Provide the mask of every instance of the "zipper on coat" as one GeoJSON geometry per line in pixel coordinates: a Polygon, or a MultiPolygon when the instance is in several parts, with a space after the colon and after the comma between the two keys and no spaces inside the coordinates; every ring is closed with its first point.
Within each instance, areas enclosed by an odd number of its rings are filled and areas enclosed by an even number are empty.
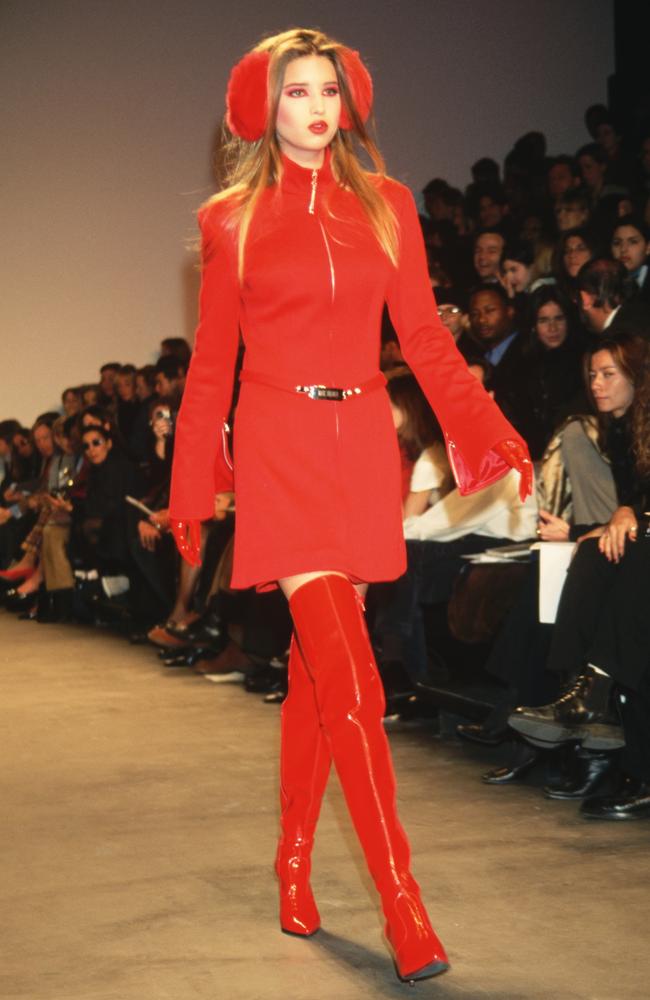
{"type": "Polygon", "coordinates": [[[330,273],[331,297],[332,303],[335,297],[336,281],[332,255],[328,238],[324,227],[320,219],[318,220],[321,231],[327,254],[330,273]]]}
{"type": "Polygon", "coordinates": [[[311,195],[309,205],[308,213],[314,215],[315,207],[315,202],[318,178],[318,170],[313,168],[311,178],[311,195]]]}

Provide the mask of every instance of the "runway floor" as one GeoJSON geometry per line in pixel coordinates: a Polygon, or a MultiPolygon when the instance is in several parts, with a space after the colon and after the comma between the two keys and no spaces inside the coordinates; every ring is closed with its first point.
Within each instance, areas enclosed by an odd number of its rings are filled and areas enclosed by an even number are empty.
{"type": "Polygon", "coordinates": [[[313,883],[325,928],[311,940],[298,940],[278,932],[272,863],[278,826],[277,793],[278,709],[232,685],[216,685],[192,673],[163,670],[150,647],[131,647],[122,639],[79,627],[37,625],[0,612],[3,793],[0,850],[2,855],[0,998],[28,1000],[352,1000],[412,997],[445,1000],[646,1000],[650,995],[650,962],[648,945],[650,821],[618,825],[579,820],[575,804],[545,801],[535,783],[493,789],[477,780],[496,755],[436,738],[428,724],[392,730],[402,818],[412,840],[415,870],[434,923],[449,952],[453,970],[412,990],[397,981],[382,937],[379,910],[333,778],[324,805],[315,855],[313,883]]]}

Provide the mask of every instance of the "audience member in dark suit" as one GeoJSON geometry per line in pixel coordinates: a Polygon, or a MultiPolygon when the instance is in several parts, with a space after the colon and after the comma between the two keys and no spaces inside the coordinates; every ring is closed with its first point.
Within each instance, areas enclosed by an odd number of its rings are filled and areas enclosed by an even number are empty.
{"type": "Polygon", "coordinates": [[[590,333],[615,338],[626,336],[640,336],[650,339],[650,305],[639,296],[636,283],[630,280],[623,264],[608,258],[600,257],[586,263],[576,277],[582,318],[590,333]]]}
{"type": "Polygon", "coordinates": [[[492,388],[496,402],[519,432],[523,434],[527,405],[522,394],[522,385],[525,362],[523,355],[523,340],[515,326],[515,310],[502,284],[487,284],[478,285],[472,292],[469,305],[470,333],[462,335],[458,343],[460,351],[467,357],[475,356],[478,350],[492,368],[492,388]]]}

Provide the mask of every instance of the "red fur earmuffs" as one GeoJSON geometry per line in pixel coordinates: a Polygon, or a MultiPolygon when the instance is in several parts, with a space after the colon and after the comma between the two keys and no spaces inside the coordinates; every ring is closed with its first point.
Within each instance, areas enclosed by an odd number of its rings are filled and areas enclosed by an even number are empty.
{"type": "MultiPolygon", "coordinates": [[[[266,129],[268,113],[268,72],[270,57],[269,52],[253,51],[244,56],[232,69],[227,87],[226,102],[227,107],[226,124],[233,134],[249,142],[257,141],[262,137],[266,129]]],[[[340,52],[353,102],[362,121],[366,121],[371,111],[373,95],[372,79],[357,51],[343,47],[340,52]]],[[[342,105],[339,127],[343,129],[352,129],[352,120],[342,105]]]]}

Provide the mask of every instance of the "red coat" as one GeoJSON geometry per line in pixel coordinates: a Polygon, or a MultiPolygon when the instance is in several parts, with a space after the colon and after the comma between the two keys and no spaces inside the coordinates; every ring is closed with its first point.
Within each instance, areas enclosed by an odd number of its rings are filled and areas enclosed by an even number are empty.
{"type": "Polygon", "coordinates": [[[314,400],[290,390],[295,386],[314,383],[347,388],[370,379],[378,370],[381,312],[386,301],[406,360],[416,375],[445,433],[450,461],[462,493],[470,493],[496,480],[509,469],[491,448],[506,438],[521,440],[467,368],[436,311],[415,204],[409,190],[393,180],[376,181],[395,210],[400,229],[400,261],[396,270],[378,245],[355,195],[336,184],[327,161],[318,173],[312,215],[312,171],[285,159],[283,179],[263,193],[248,234],[244,282],[238,284],[236,235],[223,224],[228,205],[219,202],[201,211],[203,271],[196,345],[177,425],[170,508],[173,519],[211,518],[215,492],[236,489],[236,520],[233,587],[269,589],[279,577],[320,569],[345,571],[356,582],[398,578],[405,568],[398,444],[384,387],[342,401],[314,400]],[[234,482],[221,429],[231,404],[233,376],[240,327],[245,346],[244,369],[269,377],[287,390],[244,380],[241,387],[234,432],[234,482]]]}

